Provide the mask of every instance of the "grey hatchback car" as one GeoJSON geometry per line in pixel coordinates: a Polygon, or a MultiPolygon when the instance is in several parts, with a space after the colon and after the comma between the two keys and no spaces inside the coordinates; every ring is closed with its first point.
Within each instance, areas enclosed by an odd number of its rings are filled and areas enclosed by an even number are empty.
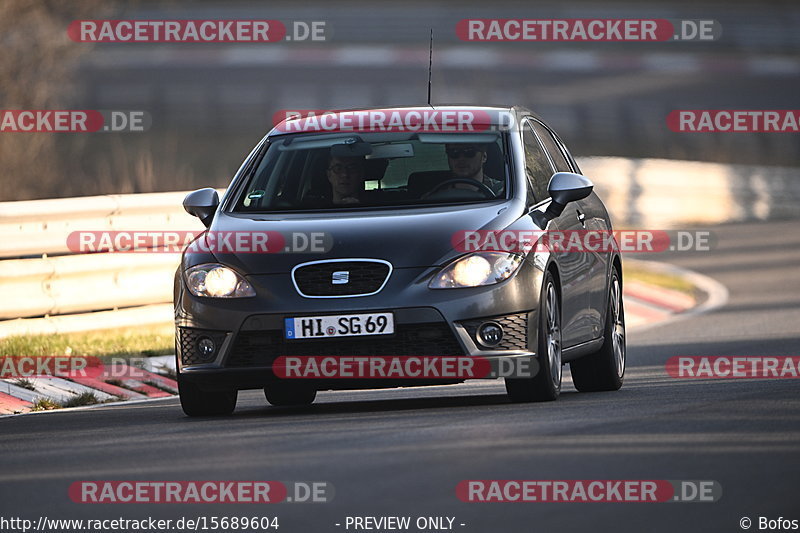
{"type": "Polygon", "coordinates": [[[618,390],[622,385],[626,361],[621,259],[616,243],[579,249],[540,244],[552,235],[611,234],[610,215],[562,141],[542,119],[523,107],[436,106],[340,111],[282,121],[263,138],[244,161],[221,199],[213,188],[191,192],[184,201],[185,210],[200,219],[207,228],[183,253],[174,284],[177,368],[181,405],[188,416],[231,414],[235,408],[239,389],[263,389],[270,404],[283,406],[312,404],[318,391],[461,383],[464,375],[393,376],[317,374],[300,379],[287,379],[285,360],[310,361],[320,358],[469,358],[488,362],[493,370],[507,363],[528,373],[487,374],[504,378],[507,395],[515,402],[554,400],[560,395],[563,365],[569,363],[574,385],[580,391],[618,390]]]}

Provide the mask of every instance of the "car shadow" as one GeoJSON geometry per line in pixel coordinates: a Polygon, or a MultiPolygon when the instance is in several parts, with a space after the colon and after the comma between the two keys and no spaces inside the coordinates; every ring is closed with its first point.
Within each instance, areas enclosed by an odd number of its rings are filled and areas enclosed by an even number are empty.
{"type": "Polygon", "coordinates": [[[271,406],[265,402],[263,406],[245,406],[240,404],[232,415],[187,418],[183,420],[234,419],[242,420],[263,417],[275,418],[312,416],[321,417],[340,415],[374,413],[386,413],[410,411],[426,411],[438,409],[471,409],[477,407],[501,407],[533,409],[537,407],[553,409],[587,395],[578,393],[569,386],[569,390],[563,391],[559,399],[553,402],[512,403],[505,393],[489,394],[464,394],[458,395],[370,399],[345,399],[337,401],[329,396],[325,401],[307,406],[285,407],[271,406]]]}

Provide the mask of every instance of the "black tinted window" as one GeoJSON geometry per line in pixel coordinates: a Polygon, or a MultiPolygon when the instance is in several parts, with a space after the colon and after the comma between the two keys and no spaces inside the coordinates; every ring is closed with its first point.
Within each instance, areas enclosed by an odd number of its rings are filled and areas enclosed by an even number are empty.
{"type": "Polygon", "coordinates": [[[551,132],[537,122],[533,121],[532,123],[535,130],[548,152],[550,154],[557,171],[562,172],[573,172],[551,132]]]}
{"type": "Polygon", "coordinates": [[[547,186],[553,173],[552,168],[541,146],[529,125],[525,124],[523,132],[523,140],[525,147],[525,159],[527,179],[534,192],[536,203],[549,197],[547,190],[547,186]]]}
{"type": "Polygon", "coordinates": [[[259,212],[305,210],[323,210],[343,208],[398,207],[446,203],[490,201],[506,197],[505,141],[498,133],[445,135],[439,134],[369,133],[349,134],[331,134],[286,136],[274,140],[254,169],[235,204],[234,211],[259,212]]]}

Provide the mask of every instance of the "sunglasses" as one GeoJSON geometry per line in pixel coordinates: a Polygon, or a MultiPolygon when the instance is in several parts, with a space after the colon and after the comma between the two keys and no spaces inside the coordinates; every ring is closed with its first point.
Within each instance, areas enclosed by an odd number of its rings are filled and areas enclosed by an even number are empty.
{"type": "Polygon", "coordinates": [[[480,151],[474,148],[458,148],[456,149],[447,149],[446,152],[448,157],[452,159],[457,159],[461,157],[472,158],[480,151]]]}

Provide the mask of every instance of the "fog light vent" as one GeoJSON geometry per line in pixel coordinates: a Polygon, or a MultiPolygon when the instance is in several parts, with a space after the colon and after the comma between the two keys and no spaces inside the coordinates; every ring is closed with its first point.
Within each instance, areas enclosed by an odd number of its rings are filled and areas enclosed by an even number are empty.
{"type": "Polygon", "coordinates": [[[197,352],[201,359],[207,361],[212,359],[216,353],[216,346],[214,342],[211,338],[207,337],[200,337],[197,343],[197,352]]]}
{"type": "Polygon", "coordinates": [[[182,365],[206,364],[214,361],[222,348],[228,332],[220,331],[178,327],[178,347],[182,365]]]}
{"type": "Polygon", "coordinates": [[[496,322],[485,322],[479,326],[477,334],[477,340],[483,345],[487,347],[495,347],[502,341],[503,335],[503,328],[496,322]]]}

